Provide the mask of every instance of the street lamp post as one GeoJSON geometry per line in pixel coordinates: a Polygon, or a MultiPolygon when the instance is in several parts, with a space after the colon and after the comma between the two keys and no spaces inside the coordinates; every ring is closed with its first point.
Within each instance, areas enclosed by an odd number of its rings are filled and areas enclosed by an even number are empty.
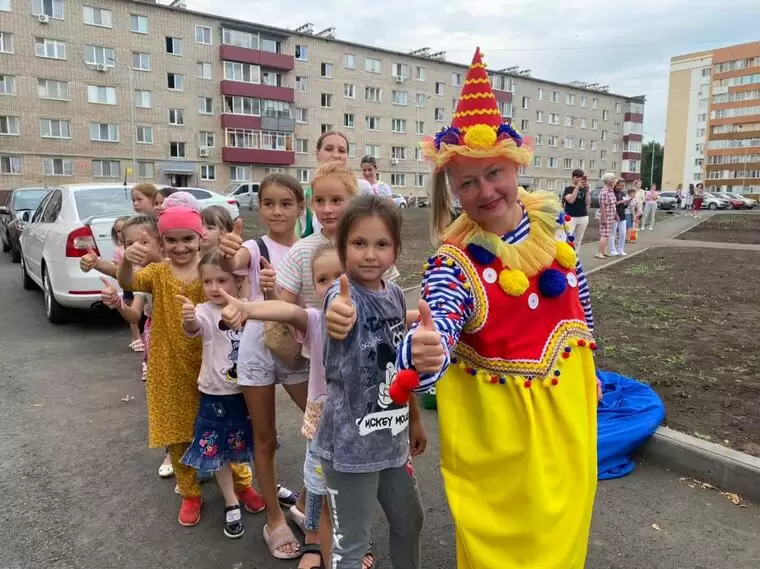
{"type": "MultiPolygon", "coordinates": [[[[133,177],[133,181],[137,179],[137,156],[136,127],[134,91],[132,65],[127,65],[128,79],[128,83],[129,93],[127,99],[130,106],[130,119],[132,135],[131,148],[131,168],[133,177]]],[[[114,58],[107,58],[115,64],[116,66],[118,61],[114,58]]]]}
{"type": "MultiPolygon", "coordinates": [[[[420,122],[421,116],[421,109],[424,108],[424,101],[432,99],[432,95],[428,95],[424,93],[419,93],[418,91],[417,96],[422,95],[424,96],[422,107],[417,100],[416,103],[416,115],[415,134],[417,134],[416,129],[420,122]]],[[[415,151],[415,176],[414,185],[417,189],[417,182],[419,178],[420,170],[420,166],[419,168],[420,161],[418,160],[415,151]]]]}

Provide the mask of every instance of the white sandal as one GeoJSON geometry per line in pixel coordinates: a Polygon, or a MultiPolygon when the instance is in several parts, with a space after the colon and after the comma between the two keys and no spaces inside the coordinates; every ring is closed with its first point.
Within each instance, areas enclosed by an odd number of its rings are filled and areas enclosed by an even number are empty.
{"type": "Polygon", "coordinates": [[[306,533],[305,522],[305,514],[299,510],[297,506],[293,504],[289,509],[293,521],[302,531],[302,532],[306,533]]]}
{"type": "Polygon", "coordinates": [[[144,352],[145,346],[144,347],[144,342],[140,339],[136,339],[129,344],[129,346],[133,351],[138,352],[144,352]]]}
{"type": "Polygon", "coordinates": [[[174,471],[173,466],[171,463],[171,458],[167,455],[164,461],[158,469],[158,473],[161,478],[170,478],[174,475],[174,471]]]}

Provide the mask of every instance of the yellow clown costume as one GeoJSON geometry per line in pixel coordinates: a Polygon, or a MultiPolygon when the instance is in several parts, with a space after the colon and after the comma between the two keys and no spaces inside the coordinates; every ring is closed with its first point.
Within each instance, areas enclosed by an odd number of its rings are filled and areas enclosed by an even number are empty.
{"type": "MultiPolygon", "coordinates": [[[[597,477],[596,454],[597,385],[593,355],[593,320],[587,283],[565,225],[567,221],[555,194],[519,190],[519,202],[524,214],[518,227],[506,235],[489,234],[463,213],[443,234],[443,244],[425,266],[422,291],[448,354],[442,373],[421,376],[416,392],[436,387],[441,441],[441,468],[448,501],[455,525],[458,569],[580,569],[584,567],[597,477]]],[[[527,142],[508,124],[503,123],[478,49],[470,67],[451,126],[421,145],[437,171],[443,170],[452,157],[506,157],[523,166],[530,163],[532,153],[527,142]]],[[[400,346],[398,369],[414,369],[411,346],[414,327],[400,346]]]]}

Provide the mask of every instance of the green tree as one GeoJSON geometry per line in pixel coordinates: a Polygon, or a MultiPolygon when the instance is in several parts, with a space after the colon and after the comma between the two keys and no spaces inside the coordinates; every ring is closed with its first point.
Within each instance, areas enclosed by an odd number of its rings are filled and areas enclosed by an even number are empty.
{"type": "MultiPolygon", "coordinates": [[[[657,185],[658,189],[665,189],[661,188],[664,151],[664,146],[654,140],[645,143],[642,148],[641,172],[642,187],[647,188],[653,182],[657,185]],[[654,155],[654,175],[652,180],[652,158],[654,155]]],[[[674,188],[666,188],[669,189],[676,189],[674,188]]]]}

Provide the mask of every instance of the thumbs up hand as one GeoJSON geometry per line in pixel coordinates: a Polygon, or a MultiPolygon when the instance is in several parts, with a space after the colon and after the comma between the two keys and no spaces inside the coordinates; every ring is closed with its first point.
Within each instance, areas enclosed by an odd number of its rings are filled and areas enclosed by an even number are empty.
{"type": "Polygon", "coordinates": [[[328,334],[332,338],[339,341],[345,339],[353,327],[356,321],[356,309],[350,297],[350,287],[348,279],[346,275],[340,276],[340,289],[339,293],[331,302],[325,316],[328,334]]]}
{"type": "Polygon", "coordinates": [[[189,299],[185,297],[180,295],[176,295],[175,298],[177,301],[182,303],[182,313],[183,323],[190,324],[196,322],[196,311],[194,303],[189,299]]]}
{"type": "Polygon", "coordinates": [[[269,293],[274,291],[276,284],[276,271],[272,264],[262,257],[260,261],[261,271],[260,270],[259,286],[262,293],[269,293]]]}
{"type": "Polygon", "coordinates": [[[101,275],[100,279],[103,285],[103,289],[101,292],[101,302],[110,308],[117,308],[121,303],[121,298],[111,280],[101,275]]]}
{"type": "Polygon", "coordinates": [[[94,268],[99,258],[96,252],[91,247],[87,247],[87,252],[84,256],[80,258],[80,268],[83,272],[87,273],[94,268]]]}
{"type": "Polygon", "coordinates": [[[441,342],[442,338],[441,334],[436,330],[429,305],[424,300],[420,299],[418,305],[420,316],[420,323],[414,331],[412,335],[412,362],[416,370],[421,373],[434,373],[440,371],[445,359],[445,353],[441,342]]]}
{"type": "Polygon", "coordinates": [[[219,250],[223,257],[228,258],[234,257],[237,252],[241,249],[243,241],[242,235],[243,231],[243,223],[241,218],[237,218],[234,223],[234,227],[232,232],[226,234],[220,239],[219,250]]]}
{"type": "Polygon", "coordinates": [[[140,241],[135,242],[126,249],[124,255],[124,259],[133,265],[144,266],[148,264],[150,257],[150,249],[140,241]]]}
{"type": "Polygon", "coordinates": [[[224,290],[220,290],[220,292],[227,302],[226,306],[222,309],[221,316],[222,321],[232,330],[237,330],[243,327],[247,319],[246,305],[246,301],[233,297],[224,290]]]}

